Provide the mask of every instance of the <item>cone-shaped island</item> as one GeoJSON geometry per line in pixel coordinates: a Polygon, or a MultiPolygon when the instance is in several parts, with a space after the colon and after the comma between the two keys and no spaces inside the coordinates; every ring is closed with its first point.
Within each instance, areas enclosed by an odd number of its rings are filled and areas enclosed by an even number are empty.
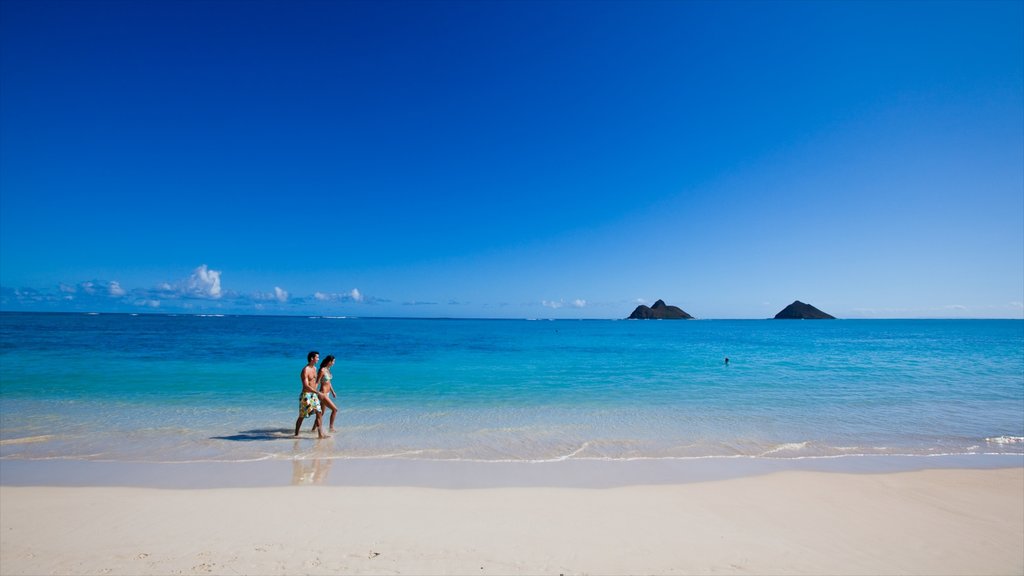
{"type": "Polygon", "coordinates": [[[785,308],[776,315],[773,319],[835,319],[835,317],[824,312],[809,304],[804,303],[797,300],[785,308]]]}
{"type": "Polygon", "coordinates": [[[664,301],[659,299],[651,308],[645,305],[639,305],[627,319],[693,319],[693,317],[678,307],[666,305],[664,301]]]}

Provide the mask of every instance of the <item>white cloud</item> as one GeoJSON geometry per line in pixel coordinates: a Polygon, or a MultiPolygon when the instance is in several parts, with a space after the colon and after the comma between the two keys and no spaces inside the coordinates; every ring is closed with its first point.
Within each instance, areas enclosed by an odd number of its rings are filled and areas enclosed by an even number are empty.
{"type": "Polygon", "coordinates": [[[139,299],[133,303],[135,306],[144,307],[156,308],[160,306],[161,301],[154,299],[139,299]]]}
{"type": "MultiPolygon", "coordinates": [[[[542,305],[552,309],[559,309],[564,307],[567,305],[564,299],[560,299],[559,301],[542,300],[542,305]]],[[[584,308],[587,304],[586,300],[582,299],[576,299],[567,304],[576,308],[584,308]]]]}
{"type": "Polygon", "coordinates": [[[281,288],[275,286],[274,291],[274,296],[276,300],[282,303],[286,302],[289,297],[289,293],[281,288]]]}
{"type": "Polygon", "coordinates": [[[122,297],[127,293],[121,286],[118,281],[110,281],[108,285],[108,294],[113,297],[122,297]]]}
{"type": "MultiPolygon", "coordinates": [[[[210,269],[207,265],[203,264],[194,269],[187,278],[171,281],[159,282],[155,287],[150,289],[136,288],[126,291],[115,281],[109,282],[109,290],[112,297],[118,291],[133,298],[135,302],[143,302],[142,306],[151,301],[157,302],[195,299],[208,300],[220,300],[225,297],[230,298],[238,298],[238,294],[223,290],[221,283],[222,271],[210,269]]],[[[274,295],[265,295],[257,293],[252,295],[252,299],[274,299],[274,295]]],[[[181,302],[181,306],[189,307],[188,302],[181,302]]]]}
{"type": "Polygon", "coordinates": [[[852,314],[857,317],[873,318],[1000,318],[1018,316],[1024,308],[1016,302],[1012,302],[1007,305],[967,305],[957,304],[927,307],[909,308],[870,308],[860,307],[851,309],[852,314]]]}
{"type": "Polygon", "coordinates": [[[85,293],[90,295],[95,294],[95,284],[90,281],[85,281],[87,282],[82,282],[79,286],[85,293]]]}
{"type": "Polygon", "coordinates": [[[59,285],[59,291],[63,293],[70,294],[74,294],[78,290],[74,286],[70,286],[61,282],[59,285]]]}
{"type": "Polygon", "coordinates": [[[186,284],[186,289],[190,295],[206,298],[218,299],[222,296],[221,283],[220,279],[222,271],[210,270],[205,263],[195,269],[186,284]]]}
{"type": "Polygon", "coordinates": [[[30,288],[23,288],[14,290],[14,295],[19,301],[40,302],[48,299],[47,296],[37,290],[30,288]]]}
{"type": "Polygon", "coordinates": [[[326,293],[318,291],[313,294],[314,299],[321,302],[364,302],[365,298],[356,287],[349,292],[345,293],[326,293]]]}
{"type": "Polygon", "coordinates": [[[258,303],[259,302],[276,301],[280,303],[287,303],[290,297],[290,293],[281,287],[275,286],[272,292],[255,292],[250,295],[251,300],[258,303]]]}

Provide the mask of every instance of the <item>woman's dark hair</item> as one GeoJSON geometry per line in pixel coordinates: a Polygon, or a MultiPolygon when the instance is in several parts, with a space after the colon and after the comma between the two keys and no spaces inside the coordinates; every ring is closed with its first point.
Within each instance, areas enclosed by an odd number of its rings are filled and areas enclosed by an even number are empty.
{"type": "Polygon", "coordinates": [[[335,356],[331,355],[328,355],[322,359],[319,368],[321,370],[326,366],[332,361],[335,360],[335,356]]]}

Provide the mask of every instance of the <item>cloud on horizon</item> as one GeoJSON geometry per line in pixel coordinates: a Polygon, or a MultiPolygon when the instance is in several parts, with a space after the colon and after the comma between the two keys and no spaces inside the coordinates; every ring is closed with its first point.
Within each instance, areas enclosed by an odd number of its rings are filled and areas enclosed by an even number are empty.
{"type": "Polygon", "coordinates": [[[128,293],[121,287],[119,282],[115,281],[108,282],[108,292],[109,296],[117,298],[118,297],[122,297],[128,293]]]}
{"type": "MultiPolygon", "coordinates": [[[[273,286],[269,290],[244,293],[231,290],[225,285],[223,273],[204,264],[197,267],[178,280],[164,281],[150,288],[125,287],[120,280],[94,279],[74,282],[60,281],[49,290],[26,287],[15,288],[0,286],[0,310],[10,311],[99,312],[161,311],[165,312],[274,313],[289,314],[354,313],[342,307],[357,305],[366,306],[390,304],[421,308],[426,311],[433,306],[462,306],[470,303],[457,300],[391,300],[363,294],[358,288],[336,292],[320,291],[298,296],[283,286],[273,286]]],[[[834,311],[847,318],[1008,318],[1024,319],[1024,302],[1015,300],[997,304],[951,304],[898,307],[860,307],[834,311]]],[[[588,315],[631,302],[642,303],[645,299],[625,300],[612,303],[576,298],[568,301],[564,299],[522,302],[518,305],[525,311],[540,305],[564,315],[586,308],[588,315]]],[[[482,310],[507,308],[515,305],[508,302],[476,303],[482,310]]],[[[397,309],[392,308],[381,312],[397,314],[397,309]]]]}
{"type": "Polygon", "coordinates": [[[174,310],[209,310],[246,312],[269,310],[284,311],[295,310],[303,306],[334,303],[374,303],[387,301],[367,297],[356,288],[343,293],[327,293],[318,291],[307,297],[294,297],[287,289],[275,285],[271,291],[245,294],[226,289],[222,283],[223,272],[202,264],[194,269],[188,276],[174,281],[164,281],[151,288],[126,288],[117,280],[87,280],[76,283],[60,282],[51,293],[31,288],[16,288],[0,287],[0,304],[6,309],[23,309],[65,311],[129,311],[140,308],[174,310]]]}
{"type": "Polygon", "coordinates": [[[542,300],[541,304],[546,307],[553,309],[559,309],[568,305],[575,308],[585,308],[588,302],[584,299],[576,299],[567,304],[563,299],[558,301],[554,301],[542,300]]]}
{"type": "Polygon", "coordinates": [[[223,296],[220,279],[222,272],[209,269],[206,264],[202,264],[193,271],[186,283],[186,290],[196,297],[218,299],[223,296]]]}
{"type": "Polygon", "coordinates": [[[282,303],[287,302],[289,297],[289,293],[281,288],[275,286],[274,291],[275,299],[282,303]]]}
{"type": "Polygon", "coordinates": [[[1015,301],[1002,305],[974,305],[952,304],[940,306],[912,308],[870,308],[860,307],[851,309],[849,317],[866,319],[877,318],[917,318],[924,319],[933,318],[937,319],[948,318],[952,319],[961,318],[1015,318],[1024,319],[1024,304],[1015,301]]]}
{"type": "Polygon", "coordinates": [[[313,298],[317,301],[322,302],[364,302],[365,298],[357,288],[353,288],[351,291],[344,293],[328,293],[317,291],[313,294],[313,298]]]}

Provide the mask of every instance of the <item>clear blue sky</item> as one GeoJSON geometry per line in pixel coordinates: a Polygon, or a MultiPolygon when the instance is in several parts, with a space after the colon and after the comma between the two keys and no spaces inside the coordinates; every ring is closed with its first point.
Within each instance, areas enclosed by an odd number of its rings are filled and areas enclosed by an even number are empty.
{"type": "Polygon", "coordinates": [[[840,317],[1024,317],[1024,2],[837,2],[171,2],[3,0],[0,17],[0,310],[179,311],[389,316],[619,318],[660,297],[700,318],[763,318],[799,298],[840,317]]]}

